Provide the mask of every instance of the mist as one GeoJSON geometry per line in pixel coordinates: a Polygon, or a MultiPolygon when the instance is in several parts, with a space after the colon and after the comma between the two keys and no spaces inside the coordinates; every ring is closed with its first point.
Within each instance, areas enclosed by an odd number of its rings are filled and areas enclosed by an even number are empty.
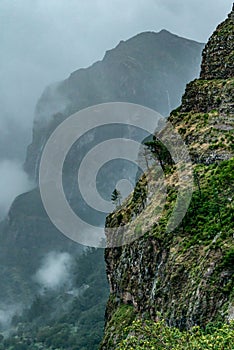
{"type": "Polygon", "coordinates": [[[22,313],[22,305],[16,305],[18,304],[12,305],[0,304],[0,326],[1,332],[3,331],[7,331],[9,330],[11,326],[12,318],[16,315],[18,315],[22,313]]]}
{"type": "Polygon", "coordinates": [[[22,165],[18,161],[8,160],[0,161],[0,219],[2,219],[7,213],[14,199],[19,195],[26,192],[32,188],[32,184],[29,180],[27,175],[24,171],[22,165]]]}
{"type": "Polygon", "coordinates": [[[0,100],[0,159],[12,158],[13,153],[20,162],[24,162],[27,145],[31,142],[32,127],[35,107],[38,100],[46,86],[66,78],[74,70],[91,65],[94,62],[103,58],[105,51],[116,46],[121,40],[125,40],[143,31],[159,31],[164,28],[176,34],[205,43],[215,28],[226,16],[231,9],[233,0],[209,0],[205,1],[199,0],[177,0],[130,0],[126,2],[122,0],[117,0],[112,2],[105,0],[84,1],[80,0],[56,0],[16,1],[0,0],[0,41],[1,45],[0,100]]]}
{"type": "Polygon", "coordinates": [[[73,259],[71,255],[65,252],[61,253],[57,252],[50,252],[43,260],[41,266],[38,270],[33,278],[39,285],[42,293],[45,290],[55,290],[63,286],[70,287],[72,283],[71,278],[71,270],[73,262],[73,259]]]}
{"type": "MultiPolygon", "coordinates": [[[[24,136],[21,143],[15,143],[15,152],[21,146],[24,153],[31,138],[31,132],[35,106],[38,99],[46,86],[66,78],[73,71],[82,67],[86,67],[94,62],[103,58],[105,51],[112,48],[118,44],[120,40],[125,40],[143,31],[159,31],[164,28],[176,34],[205,43],[215,28],[226,16],[231,9],[233,0],[209,0],[205,1],[199,0],[179,1],[169,0],[117,0],[112,2],[105,0],[95,0],[91,1],[73,0],[68,1],[62,0],[37,0],[32,2],[31,0],[16,1],[0,0],[0,31],[1,53],[0,106],[0,126],[4,120],[11,120],[14,125],[22,129],[24,136]]],[[[23,162],[22,151],[19,157],[23,162]]],[[[5,124],[4,129],[9,127],[5,124]]],[[[12,136],[16,133],[11,131],[12,136]]],[[[0,139],[2,138],[0,130],[0,139]]]]}

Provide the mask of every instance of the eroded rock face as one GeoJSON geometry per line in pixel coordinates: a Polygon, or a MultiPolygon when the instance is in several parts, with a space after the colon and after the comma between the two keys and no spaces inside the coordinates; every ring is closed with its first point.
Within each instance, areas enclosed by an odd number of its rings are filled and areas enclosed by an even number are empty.
{"type": "Polygon", "coordinates": [[[233,91],[234,65],[234,10],[232,10],[227,19],[221,24],[217,28],[209,40],[203,51],[201,69],[200,79],[194,81],[187,85],[185,93],[182,100],[181,112],[186,112],[190,111],[207,113],[213,109],[217,109],[221,112],[228,113],[232,113],[234,106],[232,93],[233,91]],[[230,82],[230,85],[225,83],[230,82]]]}
{"type": "Polygon", "coordinates": [[[142,239],[130,247],[124,248],[120,257],[121,261],[116,259],[114,250],[108,252],[106,257],[108,277],[111,285],[111,297],[108,307],[109,309],[108,320],[110,320],[113,312],[120,302],[133,305],[136,311],[141,315],[147,312],[151,319],[156,320],[159,312],[169,325],[181,328],[189,328],[196,324],[202,324],[218,315],[222,316],[225,308],[225,303],[229,300],[229,296],[221,291],[222,287],[226,285],[231,276],[231,272],[228,271],[217,274],[217,266],[222,259],[222,254],[221,249],[213,249],[203,255],[204,246],[199,250],[198,246],[183,252],[180,249],[178,241],[172,240],[169,247],[164,246],[165,241],[160,243],[157,239],[142,239]],[[110,267],[110,260],[115,262],[112,270],[110,267]],[[213,278],[217,278],[215,283],[220,287],[216,289],[213,278]]]}
{"type": "Polygon", "coordinates": [[[227,79],[209,80],[205,80],[199,79],[194,81],[187,85],[186,91],[182,99],[182,104],[180,112],[195,112],[208,113],[212,111],[212,110],[216,110],[223,114],[231,114],[234,108],[233,95],[233,78],[227,79]]]}
{"type": "MultiPolygon", "coordinates": [[[[174,206],[176,192],[169,174],[167,178],[168,182],[168,198],[160,219],[153,216],[158,204],[154,196],[145,209],[139,212],[135,226],[133,221],[132,228],[133,232],[143,226],[150,211],[152,226],[141,238],[126,246],[106,249],[105,253],[106,267],[110,288],[110,295],[106,310],[106,331],[101,350],[118,349],[118,343],[123,337],[124,325],[118,323],[116,316],[124,305],[130,305],[134,311],[134,318],[150,319],[156,322],[163,319],[171,326],[175,326],[181,329],[188,329],[195,325],[205,326],[207,323],[219,321],[228,322],[233,319],[233,291],[234,287],[233,250],[233,234],[234,230],[232,202],[233,198],[234,178],[234,158],[227,161],[220,161],[218,166],[201,164],[194,168],[198,177],[199,186],[196,181],[194,193],[188,212],[179,227],[174,232],[166,232],[165,223],[171,214],[170,209],[174,206]],[[108,339],[115,338],[115,346],[108,339]]],[[[132,212],[136,212],[137,204],[130,197],[126,205],[107,217],[106,226],[112,228],[112,234],[117,229],[115,220],[121,218],[120,226],[131,222],[132,212]]],[[[126,319],[126,325],[133,321],[126,319]]]]}
{"type": "Polygon", "coordinates": [[[211,37],[203,52],[203,60],[201,68],[201,73],[200,77],[203,79],[226,79],[234,76],[234,18],[234,6],[232,11],[229,15],[227,20],[223,23],[219,25],[214,33],[211,37]]]}
{"type": "Polygon", "coordinates": [[[193,81],[187,85],[185,93],[182,98],[182,103],[179,109],[171,114],[169,119],[181,134],[190,149],[191,156],[193,161],[209,164],[219,161],[230,159],[234,153],[233,144],[234,116],[234,99],[233,97],[234,85],[234,14],[233,10],[224,22],[219,25],[203,50],[203,54],[200,78],[193,81]]]}

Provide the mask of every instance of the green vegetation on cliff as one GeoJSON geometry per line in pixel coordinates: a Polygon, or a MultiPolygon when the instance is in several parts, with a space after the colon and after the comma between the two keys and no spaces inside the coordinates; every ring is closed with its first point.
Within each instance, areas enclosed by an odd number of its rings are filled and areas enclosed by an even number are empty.
{"type": "MultiPolygon", "coordinates": [[[[109,271],[109,261],[114,262],[115,270],[109,275],[112,290],[107,309],[109,315],[113,315],[107,324],[102,349],[122,349],[119,342],[132,333],[131,328],[123,329],[135,318],[142,318],[151,320],[152,330],[158,325],[153,325],[160,312],[167,325],[176,326],[182,329],[187,329],[195,325],[203,327],[211,322],[220,322],[227,321],[232,318],[234,290],[234,251],[233,247],[234,217],[233,197],[234,187],[234,158],[226,161],[209,165],[199,164],[194,166],[195,187],[193,195],[188,211],[181,224],[175,231],[169,234],[166,230],[166,223],[176,199],[176,190],[173,185],[168,191],[167,201],[161,219],[142,237],[131,245],[106,251],[107,271],[109,271]],[[116,339],[115,347],[109,344],[110,339],[116,339]],[[126,303],[132,305],[127,309],[126,303]]],[[[128,204],[110,217],[108,223],[116,225],[115,216],[126,220],[131,218],[131,212],[125,210],[126,206],[134,211],[132,198],[128,204]]],[[[181,334],[179,330],[164,328],[173,336],[174,332],[181,334]]],[[[139,215],[138,220],[146,215],[143,210],[139,215]]],[[[216,337],[217,328],[209,338],[216,337]]],[[[126,349],[135,349],[129,345],[126,349]]],[[[180,337],[187,335],[185,331],[180,337]]],[[[168,178],[174,176],[169,173],[168,178]]],[[[135,202],[137,209],[139,204],[135,202]]]]}
{"type": "MultiPolygon", "coordinates": [[[[109,215],[106,222],[107,226],[117,230],[127,224],[126,236],[139,232],[137,240],[123,246],[106,250],[105,256],[111,292],[106,311],[107,320],[104,339],[101,345],[101,350],[164,349],[234,349],[233,337],[234,301],[234,250],[233,246],[234,228],[234,206],[233,202],[234,176],[233,139],[234,135],[233,84],[233,11],[227,20],[219,26],[204,49],[201,78],[188,84],[180,107],[171,113],[169,121],[180,134],[189,150],[193,164],[194,190],[187,212],[180,224],[172,233],[167,230],[167,225],[175,205],[178,194],[179,179],[175,165],[164,171],[167,190],[165,203],[157,190],[160,186],[157,182],[157,167],[151,167],[137,185],[134,192],[116,212],[109,215]],[[147,193],[142,204],[142,196],[135,195],[143,192],[142,187],[147,193]]],[[[184,179],[188,175],[185,168],[184,179]]]]}
{"type": "Polygon", "coordinates": [[[219,325],[209,324],[203,329],[198,326],[193,327],[188,331],[181,331],[177,328],[173,327],[168,327],[164,321],[155,322],[135,320],[131,326],[125,328],[125,331],[128,335],[126,339],[122,340],[117,350],[166,350],[164,349],[173,350],[206,350],[210,349],[215,350],[232,350],[234,347],[234,324],[226,325],[219,325]]]}
{"type": "Polygon", "coordinates": [[[21,316],[15,316],[13,320],[13,326],[9,337],[3,337],[0,333],[0,350],[78,350],[92,350],[97,349],[102,338],[104,326],[104,315],[106,302],[108,295],[108,288],[105,273],[105,265],[103,259],[103,249],[89,249],[82,255],[78,257],[71,276],[74,280],[71,290],[67,290],[66,286],[58,290],[47,290],[37,295],[31,305],[25,310],[21,316]]]}

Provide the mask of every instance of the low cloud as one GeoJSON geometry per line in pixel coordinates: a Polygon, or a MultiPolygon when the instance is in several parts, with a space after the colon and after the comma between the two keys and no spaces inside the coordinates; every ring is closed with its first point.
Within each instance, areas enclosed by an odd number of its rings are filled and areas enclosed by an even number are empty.
{"type": "Polygon", "coordinates": [[[14,155],[23,158],[26,146],[30,141],[32,124],[35,106],[45,87],[52,83],[66,78],[73,71],[81,67],[85,67],[102,58],[106,50],[116,47],[120,40],[125,40],[143,31],[158,31],[164,28],[181,36],[205,42],[218,24],[225,19],[226,15],[231,9],[233,0],[191,0],[187,1],[183,0],[118,0],[114,1],[104,0],[85,1],[81,0],[30,0],[18,1],[0,0],[0,7],[1,72],[0,87],[0,150],[2,141],[1,128],[11,134],[4,142],[14,155]],[[19,125],[23,126],[21,142],[16,141],[19,129],[19,125]],[[14,121],[17,126],[18,130],[12,129],[6,121],[14,121]]]}
{"type": "Polygon", "coordinates": [[[66,253],[50,252],[44,259],[41,266],[34,276],[34,280],[39,284],[42,289],[48,289],[53,290],[61,287],[65,285],[70,286],[71,284],[71,269],[73,260],[70,254],[66,253]]]}
{"type": "Polygon", "coordinates": [[[2,219],[7,213],[14,199],[19,195],[26,192],[32,188],[32,184],[31,184],[27,175],[24,171],[22,166],[19,162],[10,160],[4,160],[0,162],[0,219],[2,219]]]}
{"type": "Polygon", "coordinates": [[[15,315],[18,315],[22,313],[22,306],[20,305],[2,305],[1,303],[0,308],[0,327],[1,331],[3,331],[8,330],[11,325],[12,319],[15,315]]]}

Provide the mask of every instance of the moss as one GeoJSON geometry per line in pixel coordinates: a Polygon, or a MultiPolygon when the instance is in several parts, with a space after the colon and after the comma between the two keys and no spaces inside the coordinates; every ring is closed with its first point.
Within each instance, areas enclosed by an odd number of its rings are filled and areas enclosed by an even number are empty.
{"type": "Polygon", "coordinates": [[[222,266],[225,267],[229,267],[233,269],[234,267],[234,249],[233,247],[229,249],[225,255],[223,259],[223,261],[222,266]]]}
{"type": "Polygon", "coordinates": [[[118,343],[122,341],[127,335],[127,330],[126,332],[125,327],[127,327],[131,325],[136,316],[136,314],[133,307],[129,305],[120,305],[114,313],[110,321],[107,323],[105,331],[105,336],[102,341],[101,348],[105,347],[108,349],[115,349],[118,343]]]}

